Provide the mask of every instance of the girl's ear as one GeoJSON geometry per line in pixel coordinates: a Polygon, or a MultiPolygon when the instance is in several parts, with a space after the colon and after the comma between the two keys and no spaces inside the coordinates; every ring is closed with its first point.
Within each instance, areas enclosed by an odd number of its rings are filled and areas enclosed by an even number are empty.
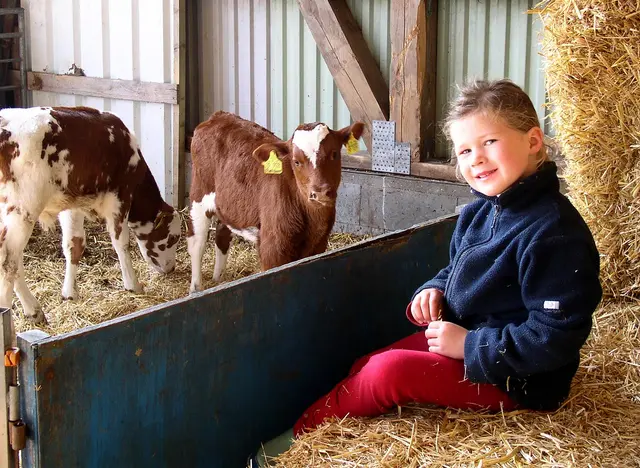
{"type": "Polygon", "coordinates": [[[529,130],[527,135],[528,137],[530,148],[530,154],[537,154],[541,149],[544,144],[544,135],[540,127],[534,127],[529,130]]]}

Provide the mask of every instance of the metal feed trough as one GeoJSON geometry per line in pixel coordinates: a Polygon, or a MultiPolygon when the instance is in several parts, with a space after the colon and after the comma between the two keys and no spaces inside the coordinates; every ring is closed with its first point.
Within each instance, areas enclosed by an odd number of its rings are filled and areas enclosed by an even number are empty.
{"type": "Polygon", "coordinates": [[[51,338],[38,331],[18,334],[20,416],[26,427],[26,447],[21,451],[22,467],[241,467],[258,446],[291,426],[304,409],[341,379],[356,358],[411,333],[415,328],[405,319],[405,308],[414,290],[446,264],[456,216],[449,216],[277,268],[97,325],[51,338]]]}

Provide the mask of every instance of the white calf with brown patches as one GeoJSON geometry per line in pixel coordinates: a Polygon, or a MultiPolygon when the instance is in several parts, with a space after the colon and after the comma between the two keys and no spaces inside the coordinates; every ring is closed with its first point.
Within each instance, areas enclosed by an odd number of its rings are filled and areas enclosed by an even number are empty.
{"type": "Polygon", "coordinates": [[[12,307],[12,291],[16,292],[27,316],[38,322],[46,321],[41,308],[24,281],[23,252],[37,220],[46,228],[54,225],[57,215],[62,229],[62,247],[67,262],[62,292],[65,298],[77,298],[76,280],[78,265],[85,248],[84,217],[96,215],[104,220],[120,263],[125,288],[137,292],[142,290],[133,268],[129,250],[129,222],[144,258],[157,271],[165,273],[174,270],[176,245],[180,234],[180,219],[174,209],[163,201],[156,183],[139,149],[136,139],[117,116],[88,108],[57,108],[5,109],[0,111],[0,307],[12,307]]]}
{"type": "Polygon", "coordinates": [[[341,148],[351,137],[359,139],[365,126],[359,122],[339,130],[331,130],[324,123],[303,124],[298,127],[289,141],[283,141],[259,125],[226,112],[217,112],[195,129],[191,147],[193,167],[190,193],[191,207],[187,242],[192,264],[191,292],[202,290],[202,258],[213,216],[217,218],[215,245],[216,249],[213,279],[218,282],[225,268],[232,232],[257,244],[261,267],[264,270],[325,251],[335,219],[335,206],[341,175],[341,148]]]}

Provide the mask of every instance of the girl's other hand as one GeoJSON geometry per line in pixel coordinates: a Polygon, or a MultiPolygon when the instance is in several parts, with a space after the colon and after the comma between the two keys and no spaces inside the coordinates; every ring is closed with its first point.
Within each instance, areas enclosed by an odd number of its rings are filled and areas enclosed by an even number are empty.
{"type": "Polygon", "coordinates": [[[411,305],[411,315],[416,322],[422,325],[428,324],[441,318],[441,314],[443,302],[443,292],[434,288],[422,290],[414,299],[411,305]]]}
{"type": "Polygon", "coordinates": [[[464,346],[465,340],[468,330],[454,323],[439,320],[430,322],[428,329],[424,331],[428,341],[429,351],[455,359],[464,359],[464,346]]]}

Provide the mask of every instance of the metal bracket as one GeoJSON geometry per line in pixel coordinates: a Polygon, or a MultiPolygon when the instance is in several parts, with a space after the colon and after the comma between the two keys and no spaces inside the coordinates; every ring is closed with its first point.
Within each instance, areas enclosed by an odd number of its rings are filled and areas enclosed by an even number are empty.
{"type": "Polygon", "coordinates": [[[411,147],[410,143],[396,143],[395,138],[395,121],[372,120],[372,125],[373,129],[372,134],[372,170],[391,173],[410,174],[411,151],[411,147]]]}
{"type": "Polygon", "coordinates": [[[377,171],[394,173],[394,157],[395,135],[395,121],[372,120],[373,129],[372,136],[372,169],[377,171]]]}
{"type": "Polygon", "coordinates": [[[410,143],[396,143],[395,147],[394,158],[394,164],[395,172],[403,174],[410,174],[411,148],[410,143]]]}

